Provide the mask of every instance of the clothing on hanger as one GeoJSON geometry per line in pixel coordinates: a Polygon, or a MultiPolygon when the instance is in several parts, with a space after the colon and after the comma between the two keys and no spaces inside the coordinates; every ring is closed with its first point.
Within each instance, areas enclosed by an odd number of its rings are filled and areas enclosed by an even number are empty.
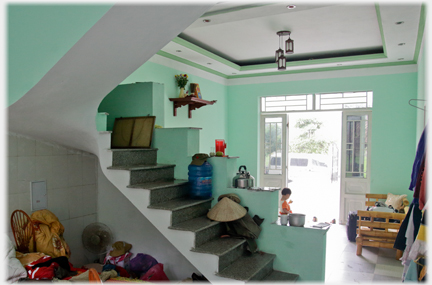
{"type": "Polygon", "coordinates": [[[410,205],[408,212],[405,217],[401,225],[397,235],[395,241],[393,248],[398,249],[404,251],[406,247],[406,240],[407,240],[405,236],[407,230],[408,224],[408,222],[411,220],[409,216],[413,215],[412,222],[413,222],[414,230],[413,235],[414,233],[414,237],[417,236],[417,235],[422,217],[422,213],[418,206],[418,204],[412,202],[410,205]]]}
{"type": "Polygon", "coordinates": [[[425,151],[426,141],[426,136],[427,138],[426,131],[426,127],[425,127],[418,143],[416,154],[413,165],[411,177],[411,182],[409,186],[409,190],[413,190],[416,184],[419,168],[425,151]]]}
{"type": "MultiPolygon", "coordinates": [[[[426,194],[427,188],[426,189],[427,179],[427,159],[425,159],[425,163],[424,168],[422,175],[422,180],[420,188],[419,199],[419,208],[422,210],[426,208],[426,202],[427,202],[426,198],[426,194]]],[[[426,158],[426,155],[425,156],[426,158]]]]}

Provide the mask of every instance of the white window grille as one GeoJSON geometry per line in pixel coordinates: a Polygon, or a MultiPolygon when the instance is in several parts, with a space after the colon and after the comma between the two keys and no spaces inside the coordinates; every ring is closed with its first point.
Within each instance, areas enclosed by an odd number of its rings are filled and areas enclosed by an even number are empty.
{"type": "Polygon", "coordinates": [[[261,97],[261,111],[264,113],[293,111],[328,110],[334,110],[371,108],[373,101],[373,91],[362,91],[358,92],[349,92],[327,93],[296,95],[277,96],[261,97]]]}
{"type": "Polygon", "coordinates": [[[333,93],[319,94],[315,94],[315,104],[316,110],[334,110],[360,108],[372,108],[372,92],[370,91],[368,92],[355,92],[333,93]]]}
{"type": "Polygon", "coordinates": [[[313,110],[313,94],[307,94],[305,95],[298,95],[282,96],[262,97],[262,112],[271,112],[292,111],[300,111],[313,110]]]}

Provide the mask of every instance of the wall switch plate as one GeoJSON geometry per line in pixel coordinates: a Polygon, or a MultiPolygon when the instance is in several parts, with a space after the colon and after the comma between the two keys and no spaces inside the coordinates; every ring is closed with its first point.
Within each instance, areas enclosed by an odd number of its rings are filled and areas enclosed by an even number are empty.
{"type": "Polygon", "coordinates": [[[47,207],[46,181],[32,181],[31,184],[31,202],[32,212],[39,210],[46,209],[47,207]]]}

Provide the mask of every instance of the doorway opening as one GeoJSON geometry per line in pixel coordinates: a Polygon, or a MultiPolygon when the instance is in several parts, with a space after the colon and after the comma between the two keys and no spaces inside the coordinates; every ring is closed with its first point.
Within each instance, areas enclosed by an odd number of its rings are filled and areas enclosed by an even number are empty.
{"type": "Polygon", "coordinates": [[[290,198],[293,202],[290,206],[293,213],[301,213],[306,215],[306,222],[332,222],[333,218],[337,223],[339,222],[341,162],[342,111],[322,111],[318,112],[297,112],[289,113],[288,141],[286,150],[287,156],[287,187],[291,189],[292,193],[290,198]]]}

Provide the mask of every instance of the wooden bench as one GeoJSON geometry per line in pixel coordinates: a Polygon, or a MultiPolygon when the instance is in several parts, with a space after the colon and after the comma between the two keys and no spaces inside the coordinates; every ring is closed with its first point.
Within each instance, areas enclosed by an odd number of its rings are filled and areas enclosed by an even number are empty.
{"type": "MultiPolygon", "coordinates": [[[[363,246],[387,248],[393,248],[394,243],[401,224],[405,217],[405,213],[395,213],[372,211],[364,211],[360,210],[356,212],[358,217],[357,226],[357,234],[356,241],[357,249],[356,254],[361,255],[363,246]]],[[[380,199],[386,199],[387,195],[385,194],[366,194],[367,201],[365,202],[366,206],[372,206],[380,199]],[[377,201],[370,201],[374,199],[377,201]]],[[[397,250],[396,255],[396,259],[400,259],[403,253],[401,250],[397,250]]]]}

